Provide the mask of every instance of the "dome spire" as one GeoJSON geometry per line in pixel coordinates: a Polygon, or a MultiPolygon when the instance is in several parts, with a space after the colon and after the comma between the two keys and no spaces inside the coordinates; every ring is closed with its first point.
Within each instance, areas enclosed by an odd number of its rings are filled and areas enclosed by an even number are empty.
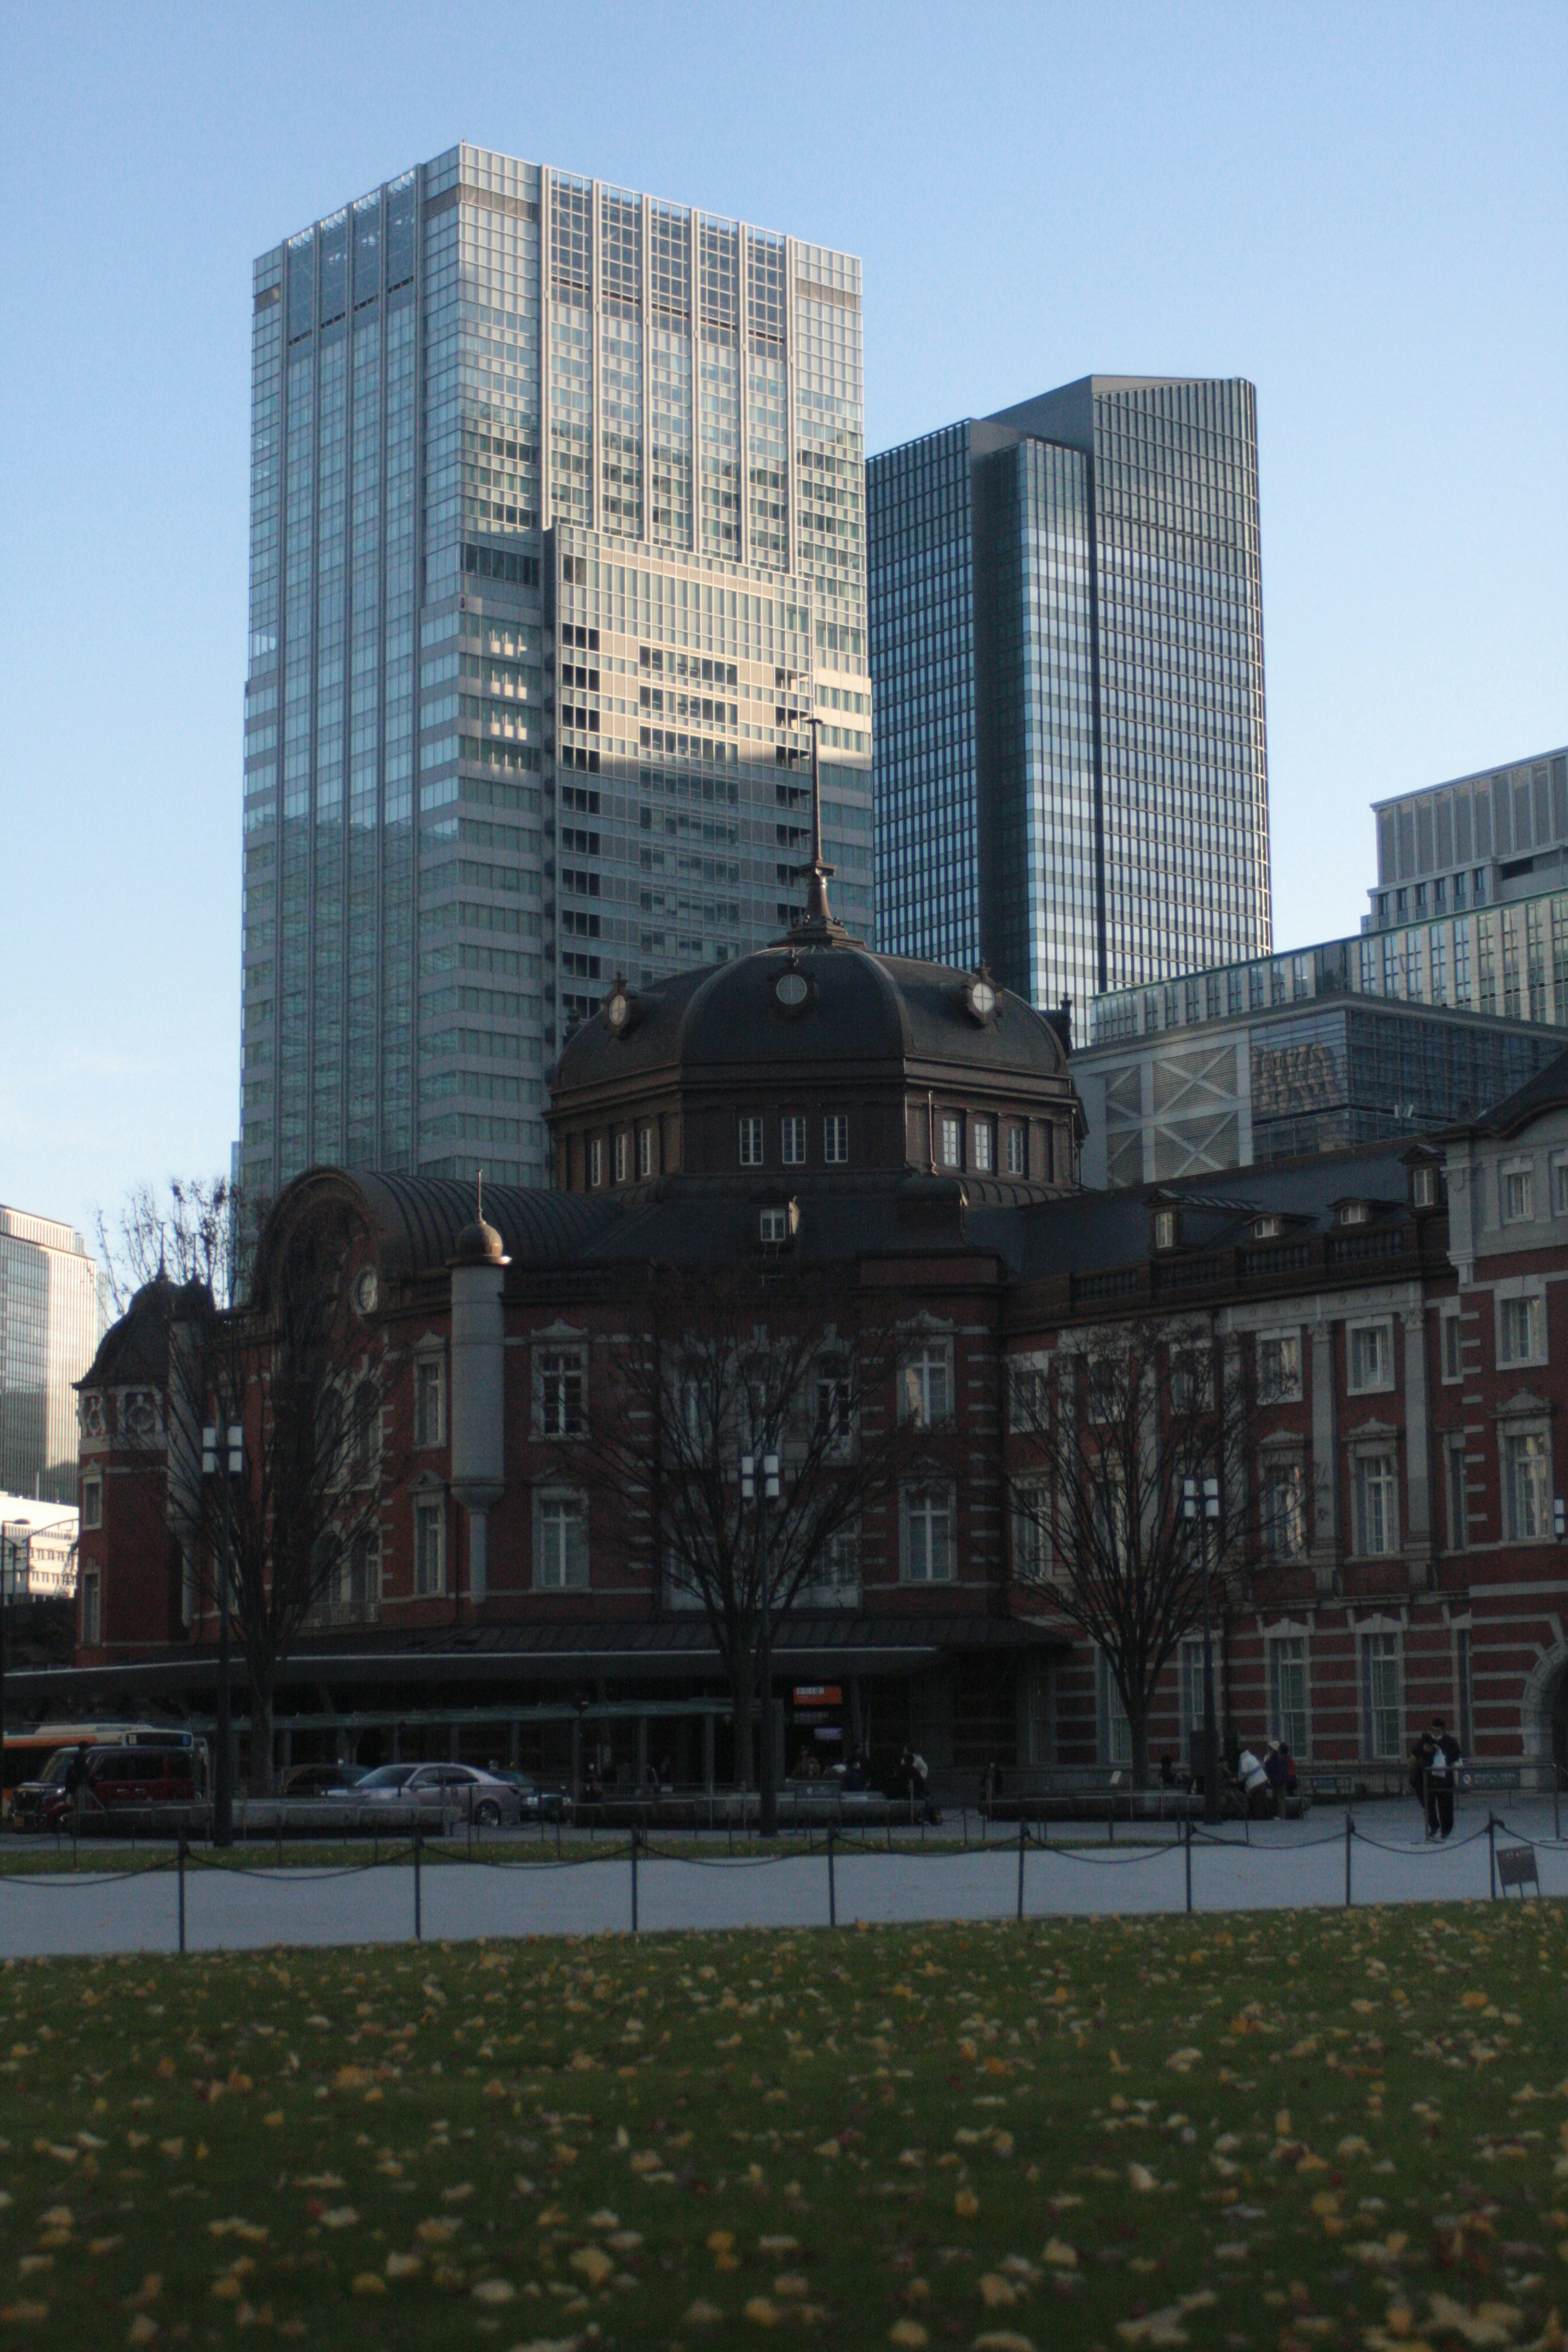
{"type": "Polygon", "coordinates": [[[789,932],[792,942],[846,943],[851,938],[847,927],[830,911],[826,884],[837,869],[825,860],[823,851],[818,746],[819,719],[814,710],[807,720],[811,730],[811,861],[803,870],[808,885],[807,908],[805,919],[789,932]]]}

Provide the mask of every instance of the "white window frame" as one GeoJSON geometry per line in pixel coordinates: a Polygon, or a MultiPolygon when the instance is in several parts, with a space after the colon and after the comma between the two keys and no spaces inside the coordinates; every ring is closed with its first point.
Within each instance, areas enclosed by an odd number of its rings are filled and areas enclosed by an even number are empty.
{"type": "Polygon", "coordinates": [[[1306,1464],[1299,1453],[1263,1453],[1259,1466],[1259,1534],[1263,1558],[1271,1564],[1284,1565],[1300,1561],[1306,1557],[1309,1546],[1306,1464]],[[1280,1548],[1274,1539],[1279,1515],[1269,1508],[1270,1489],[1287,1482],[1293,1486],[1295,1494],[1294,1523],[1300,1539],[1289,1548],[1280,1548]]]}
{"type": "Polygon", "coordinates": [[[1043,1353],[1016,1358],[1008,1366],[1008,1427],[1016,1433],[1040,1435],[1048,1427],[1050,1355],[1043,1353]]]}
{"type": "Polygon", "coordinates": [[[446,1591],[446,1510],[443,1499],[416,1501],[414,1527],[414,1592],[416,1598],[440,1598],[446,1591]]]}
{"type": "Polygon", "coordinates": [[[1178,1233],[1176,1211],[1172,1208],[1160,1208],[1155,1211],[1153,1220],[1153,1246],[1158,1251],[1173,1250],[1177,1244],[1178,1233]]]}
{"type": "Polygon", "coordinates": [[[944,1110],[938,1118],[941,1144],[940,1165],[945,1168],[963,1169],[963,1120],[962,1113],[944,1110]]]}
{"type": "Polygon", "coordinates": [[[976,1117],[971,1123],[972,1165],[976,1172],[990,1174],[995,1172],[995,1126],[994,1120],[986,1117],[976,1117]]]}
{"type": "Polygon", "coordinates": [[[438,1449],[444,1444],[446,1430],[446,1390],[444,1360],[438,1353],[427,1350],[415,1357],[415,1444],[416,1450],[438,1449]],[[432,1394],[435,1402],[433,1419],[429,1410],[432,1394]]]}
{"type": "Polygon", "coordinates": [[[617,1185],[626,1181],[629,1163],[628,1150],[628,1139],[625,1130],[616,1132],[614,1139],[614,1180],[617,1185]]]}
{"type": "Polygon", "coordinates": [[[1006,1171],[1009,1176],[1026,1177],[1028,1171],[1027,1129],[1024,1122],[1013,1121],[1008,1123],[1006,1138],[1006,1171]]]}
{"type": "Polygon", "coordinates": [[[588,1434],[588,1367],[586,1348],[578,1342],[565,1341],[541,1343],[534,1351],[535,1428],[538,1436],[562,1442],[578,1441],[588,1434]]]}
{"type": "Polygon", "coordinates": [[[1568,1153],[1557,1153],[1552,1156],[1550,1164],[1550,1213],[1554,1217],[1568,1216],[1568,1153]]]}
{"type": "Polygon", "coordinates": [[[957,1580],[956,1494],[952,1483],[938,1479],[911,1481],[900,1489],[900,1562],[903,1582],[912,1585],[948,1584],[957,1580]]]}
{"type": "Polygon", "coordinates": [[[1353,1396],[1390,1392],[1394,1387],[1394,1359],[1392,1317],[1359,1319],[1346,1325],[1346,1375],[1347,1393],[1353,1396]],[[1357,1341],[1373,1333],[1378,1335],[1378,1352],[1382,1360],[1382,1376],[1373,1378],[1358,1377],[1357,1358],[1357,1341]]]}
{"type": "Polygon", "coordinates": [[[823,1118],[823,1142],[824,1160],[826,1165],[846,1165],[848,1160],[848,1115],[842,1113],[827,1113],[823,1118]]]}
{"type": "Polygon", "coordinates": [[[1258,1400],[1267,1404],[1300,1402],[1303,1392],[1301,1336],[1298,1326],[1258,1332],[1256,1341],[1258,1400]],[[1280,1370],[1271,1378],[1265,1375],[1265,1350],[1274,1349],[1280,1350],[1280,1370]],[[1293,1369],[1285,1370],[1287,1356],[1293,1358],[1293,1369]]]}
{"type": "Polygon", "coordinates": [[[1439,1362],[1440,1382],[1445,1385],[1461,1384],[1463,1378],[1463,1338],[1460,1308],[1457,1301],[1453,1306],[1439,1309],[1439,1362]]]}
{"type": "Polygon", "coordinates": [[[1190,1756],[1192,1734],[1203,1731],[1205,1720],[1204,1697],[1203,1638],[1201,1633],[1184,1635],[1178,1643],[1175,1654],[1179,1731],[1182,1760],[1184,1764],[1190,1756]]]}
{"type": "Polygon", "coordinates": [[[590,1583],[587,1498],[580,1490],[561,1486],[546,1486],[536,1489],[534,1509],[534,1588],[541,1591],[586,1591],[590,1583]],[[569,1530],[574,1524],[580,1531],[574,1546],[569,1530]]]}
{"type": "Polygon", "coordinates": [[[765,1207],[759,1213],[759,1237],[764,1246],[781,1246],[789,1238],[789,1220],[787,1207],[765,1207]]]}
{"type": "Polygon", "coordinates": [[[1501,1423],[1499,1433],[1506,1541],[1517,1545],[1554,1541],[1552,1466],[1550,1427],[1545,1421],[1521,1420],[1501,1423]],[[1525,1462],[1537,1465],[1537,1475],[1526,1483],[1519,1475],[1525,1462]]]}
{"type": "Polygon", "coordinates": [[[604,1139],[596,1136],[590,1139],[588,1150],[589,1182],[591,1188],[601,1188],[604,1181],[604,1139]]]}
{"type": "Polygon", "coordinates": [[[901,1354],[899,1366],[899,1417],[901,1423],[929,1428],[947,1426],[953,1419],[953,1351],[951,1339],[928,1337],[911,1344],[901,1354]]]}
{"type": "Polygon", "coordinates": [[[1311,1665],[1310,1635],[1304,1628],[1288,1624],[1266,1634],[1266,1684],[1268,1738],[1278,1740],[1283,1738],[1294,1759],[1306,1761],[1311,1755],[1311,1665]],[[1286,1669],[1300,1671],[1300,1705],[1286,1707],[1283,1696],[1283,1679],[1286,1669]]]}
{"type": "Polygon", "coordinates": [[[1359,1558],[1391,1558],[1400,1550],[1399,1465],[1396,1443],[1392,1436],[1384,1440],[1363,1442],[1352,1447],[1351,1462],[1352,1501],[1354,1555],[1359,1558]],[[1380,1494],[1381,1527],[1370,1524],[1372,1513],[1372,1465],[1387,1464],[1386,1471],[1380,1470],[1376,1480],[1380,1494]],[[1374,1546],[1367,1538],[1375,1532],[1382,1539],[1374,1546]]]}
{"type": "Polygon", "coordinates": [[[805,1166],[806,1158],[806,1116],[803,1113],[785,1112],[780,1115],[780,1139],[781,1164],[790,1167],[805,1166]]]}
{"type": "Polygon", "coordinates": [[[1373,1761],[1403,1761],[1405,1750],[1405,1664],[1403,1629],[1383,1623],[1357,1628],[1358,1695],[1363,1758],[1373,1761]],[[1388,1686],[1381,1673],[1374,1675],[1374,1669],[1392,1668],[1392,1700],[1387,1695],[1388,1686]],[[1392,1737],[1380,1746],[1377,1735],[1380,1729],[1386,1731],[1389,1719],[1393,1725],[1392,1737]]]}
{"type": "Polygon", "coordinates": [[[738,1164],[743,1168],[760,1168],[764,1164],[763,1154],[764,1150],[763,1120],[760,1115],[745,1114],[738,1118],[738,1164]]]}
{"type": "Polygon", "coordinates": [[[1499,1222],[1505,1226],[1531,1223],[1534,1219],[1534,1163],[1531,1158],[1518,1157],[1500,1163],[1499,1170],[1499,1222]],[[1521,1205],[1512,1206],[1513,1190],[1518,1184],[1521,1205]]]}
{"type": "Polygon", "coordinates": [[[100,1528],[102,1525],[102,1507],[103,1487],[101,1477],[96,1477],[83,1479],[81,1490],[81,1527],[84,1532],[100,1528]]]}
{"type": "Polygon", "coordinates": [[[1513,1369],[1525,1366],[1543,1366],[1548,1360],[1544,1286],[1537,1280],[1521,1279],[1500,1284],[1494,1295],[1496,1359],[1500,1368],[1513,1369]],[[1525,1345],[1520,1348],[1510,1328],[1521,1307],[1524,1308],[1525,1345]]]}
{"type": "Polygon", "coordinates": [[[637,1129],[637,1168],[639,1181],[648,1180],[654,1173],[654,1129],[651,1123],[645,1123],[637,1129]]]}
{"type": "Polygon", "coordinates": [[[1418,1208],[1430,1208],[1438,1205],[1438,1171],[1434,1163],[1422,1163],[1412,1170],[1411,1194],[1412,1205],[1418,1208]]]}
{"type": "Polygon", "coordinates": [[[86,1567],[81,1573],[81,1640],[84,1647],[100,1646],[102,1638],[102,1571],[96,1567],[86,1567]]]}
{"type": "Polygon", "coordinates": [[[1050,1583],[1056,1569],[1048,1511],[1049,1481],[1044,1475],[1021,1477],[1014,1483],[1014,1571],[1017,1581],[1036,1586],[1050,1583]]]}
{"type": "Polygon", "coordinates": [[[1097,1648],[1097,1731],[1100,1761],[1106,1765],[1127,1769],[1132,1762],[1131,1727],[1123,1699],[1103,1650],[1097,1648]]]}

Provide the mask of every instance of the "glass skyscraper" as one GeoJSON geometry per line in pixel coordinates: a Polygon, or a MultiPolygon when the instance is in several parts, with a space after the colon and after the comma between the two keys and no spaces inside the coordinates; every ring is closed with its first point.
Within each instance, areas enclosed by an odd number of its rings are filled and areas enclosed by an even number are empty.
{"type": "Polygon", "coordinates": [[[960,423],[874,457],[868,469],[879,940],[883,949],[973,967],[984,956],[1005,982],[1043,1006],[1069,995],[1083,1013],[1095,992],[1267,952],[1271,940],[1255,392],[1247,382],[1090,377],[987,418],[960,423]]]}
{"type": "Polygon", "coordinates": [[[73,1505],[77,1502],[79,1444],[77,1402],[72,1384],[88,1370],[105,1327],[98,1270],[79,1233],[53,1220],[0,1206],[0,1491],[73,1505]]]}
{"type": "Polygon", "coordinates": [[[250,633],[246,717],[243,1067],[239,1181],[264,1196],[314,1162],[544,1182],[543,1077],[566,1034],[622,972],[633,982],[751,950],[803,912],[810,716],[820,720],[826,849],[841,868],[835,901],[852,925],[871,929],[870,687],[867,670],[859,262],[817,246],[464,145],[405,173],[265,254],[254,267],[250,633]]]}

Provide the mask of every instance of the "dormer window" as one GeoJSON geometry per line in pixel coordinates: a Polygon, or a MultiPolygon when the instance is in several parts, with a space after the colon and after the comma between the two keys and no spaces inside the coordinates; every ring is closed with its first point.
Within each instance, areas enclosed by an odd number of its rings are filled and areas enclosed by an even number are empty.
{"type": "Polygon", "coordinates": [[[1153,1244],[1156,1251],[1166,1251],[1175,1248],[1177,1240],[1177,1216],[1174,1208],[1162,1208],[1155,1211],[1153,1220],[1153,1244]]]}
{"type": "Polygon", "coordinates": [[[796,1202],[791,1202],[782,1206],[763,1208],[759,1214],[759,1237],[764,1248],[777,1249],[786,1245],[793,1238],[798,1225],[798,1210],[796,1202]]]}
{"type": "Polygon", "coordinates": [[[1338,1223],[1342,1227],[1362,1226],[1369,1222],[1369,1206],[1363,1200],[1341,1203],[1338,1212],[1338,1223]]]}
{"type": "Polygon", "coordinates": [[[1438,1171],[1433,1163],[1421,1163],[1413,1168],[1411,1179],[1411,1203],[1416,1209],[1430,1209],[1437,1206],[1438,1193],[1438,1171]]]}
{"type": "Polygon", "coordinates": [[[1264,1214],[1254,1218],[1251,1227],[1251,1238],[1255,1241],[1266,1241],[1279,1238],[1283,1230],[1283,1219],[1278,1214],[1264,1214]]]}

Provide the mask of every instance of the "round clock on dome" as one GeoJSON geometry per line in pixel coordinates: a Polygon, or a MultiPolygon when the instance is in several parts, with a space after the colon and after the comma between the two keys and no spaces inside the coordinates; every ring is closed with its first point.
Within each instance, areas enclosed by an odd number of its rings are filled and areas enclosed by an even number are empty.
{"type": "Polygon", "coordinates": [[[774,997],[780,1008],[787,1013],[797,1014],[805,1007],[811,993],[810,983],[797,969],[791,967],[780,974],[774,984],[774,997]]]}
{"type": "Polygon", "coordinates": [[[353,1293],[355,1306],[361,1317],[367,1317],[374,1313],[378,1303],[379,1288],[376,1269],[371,1265],[365,1265],[360,1272],[355,1280],[353,1293]]]}
{"type": "Polygon", "coordinates": [[[998,1005],[998,991],[984,968],[970,981],[965,991],[965,1003],[973,1018],[980,1024],[989,1023],[995,1015],[998,1005]]]}
{"type": "Polygon", "coordinates": [[[617,983],[608,998],[605,1009],[606,1022],[616,1034],[621,1035],[626,1033],[630,1024],[632,1009],[630,998],[624,984],[617,983]]]}

